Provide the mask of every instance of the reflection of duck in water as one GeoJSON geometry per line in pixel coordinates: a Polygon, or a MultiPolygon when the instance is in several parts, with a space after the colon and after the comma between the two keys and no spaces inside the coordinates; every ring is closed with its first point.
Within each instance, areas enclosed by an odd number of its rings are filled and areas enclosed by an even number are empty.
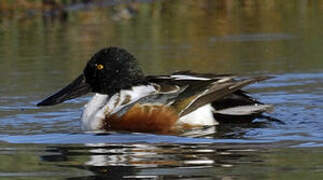
{"type": "Polygon", "coordinates": [[[56,165],[63,170],[63,175],[67,175],[71,179],[160,179],[164,178],[169,179],[188,177],[194,179],[202,179],[200,178],[213,179],[223,174],[211,173],[210,172],[222,167],[228,168],[240,164],[232,164],[232,162],[238,162],[243,156],[244,160],[254,153],[249,154],[245,152],[253,151],[249,145],[247,151],[243,149],[231,149],[230,146],[226,147],[218,147],[218,144],[160,144],[156,143],[134,144],[126,144],[96,143],[94,144],[75,145],[69,146],[49,146],[46,153],[41,153],[41,158],[42,162],[51,162],[54,166],[56,165]],[[82,170],[77,172],[75,168],[82,170]]]}
{"type": "Polygon", "coordinates": [[[167,153],[164,154],[163,151],[170,153],[171,149],[166,150],[154,144],[129,144],[124,146],[119,145],[115,149],[112,144],[98,143],[96,144],[85,144],[86,146],[92,148],[88,151],[92,154],[89,161],[85,162],[85,165],[94,166],[120,166],[153,167],[157,167],[161,165],[179,165],[179,163],[174,159],[167,157],[167,153]],[[164,160],[160,160],[162,156],[164,160]]]}
{"type": "Polygon", "coordinates": [[[38,106],[55,105],[69,99],[75,98],[90,92],[96,92],[94,96],[85,107],[82,117],[82,128],[85,130],[120,130],[140,132],[161,133],[173,133],[196,127],[206,126],[212,126],[217,124],[216,118],[228,118],[245,117],[259,115],[263,112],[270,110],[272,106],[263,104],[247,95],[240,89],[250,84],[260,81],[268,79],[268,77],[256,77],[248,79],[241,79],[237,80],[231,75],[202,74],[186,71],[174,73],[170,75],[149,76],[145,76],[132,55],[124,49],[113,47],[103,49],[98,52],[89,60],[82,74],[67,86],[58,92],[39,103],[38,106]]]}

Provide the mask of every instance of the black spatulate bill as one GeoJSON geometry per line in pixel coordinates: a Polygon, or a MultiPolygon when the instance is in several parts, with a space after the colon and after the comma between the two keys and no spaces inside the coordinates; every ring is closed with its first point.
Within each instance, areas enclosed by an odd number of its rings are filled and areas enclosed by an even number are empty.
{"type": "Polygon", "coordinates": [[[55,105],[64,102],[64,101],[78,97],[79,97],[88,93],[91,92],[91,88],[89,84],[87,83],[83,74],[78,77],[75,80],[59,91],[51,96],[38,103],[37,106],[46,106],[55,105]]]}

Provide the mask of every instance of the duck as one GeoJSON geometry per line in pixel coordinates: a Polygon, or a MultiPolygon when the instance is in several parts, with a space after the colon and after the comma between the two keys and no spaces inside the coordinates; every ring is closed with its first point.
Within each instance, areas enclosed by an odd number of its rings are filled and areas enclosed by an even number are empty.
{"type": "Polygon", "coordinates": [[[269,76],[260,76],[243,78],[230,74],[200,73],[189,71],[179,71],[166,75],[145,75],[142,69],[133,55],[123,48],[117,47],[108,47],[100,50],[93,55],[87,63],[82,73],[72,82],[57,92],[38,103],[37,106],[49,106],[59,104],[65,101],[79,97],[91,93],[95,94],[84,107],[81,117],[81,126],[84,131],[120,131],[164,134],[178,132],[199,127],[212,126],[218,125],[218,119],[230,119],[250,117],[255,117],[263,113],[272,111],[273,106],[269,104],[265,104],[248,95],[242,88],[248,85],[273,78],[269,76]]]}

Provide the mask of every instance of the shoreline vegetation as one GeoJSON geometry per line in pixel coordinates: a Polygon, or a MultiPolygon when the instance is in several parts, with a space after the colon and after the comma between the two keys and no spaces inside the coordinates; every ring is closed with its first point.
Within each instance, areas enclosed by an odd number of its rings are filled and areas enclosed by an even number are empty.
{"type": "Polygon", "coordinates": [[[1,13],[6,12],[18,12],[26,10],[43,10],[55,8],[59,8],[70,5],[83,4],[102,2],[102,0],[1,0],[0,5],[0,11],[1,13]]]}
{"type": "Polygon", "coordinates": [[[0,0],[0,22],[4,19],[21,19],[25,20],[35,16],[41,16],[45,19],[59,19],[63,21],[67,20],[70,13],[75,11],[86,10],[86,11],[95,9],[99,8],[103,8],[111,6],[118,6],[114,10],[121,12],[121,19],[130,19],[133,14],[138,10],[138,3],[144,3],[161,2],[161,0],[0,0]]]}
{"type": "Polygon", "coordinates": [[[104,1],[102,0],[1,0],[0,5],[0,15],[1,17],[30,16],[40,15],[47,16],[63,16],[61,17],[67,16],[67,12],[69,7],[83,7],[90,4],[99,3],[104,1]]]}
{"type": "MultiPolygon", "coordinates": [[[[319,10],[323,10],[323,1],[319,2],[307,2],[301,3],[301,2],[290,5],[288,3],[284,3],[278,0],[270,1],[246,0],[241,0],[237,2],[233,0],[198,0],[200,1],[191,0],[179,1],[175,0],[171,3],[167,2],[167,0],[0,0],[0,19],[9,17],[30,17],[39,15],[42,16],[66,19],[70,12],[84,9],[99,8],[117,5],[126,5],[120,8],[129,8],[129,3],[132,10],[137,10],[136,5],[132,4],[141,3],[146,3],[169,4],[179,10],[191,8],[208,11],[209,7],[215,7],[219,13],[230,13],[233,9],[242,8],[246,12],[254,10],[266,11],[270,10],[271,11],[283,6],[284,8],[289,9],[297,8],[300,12],[304,12],[308,8],[314,7],[319,10]]],[[[164,8],[159,8],[159,10],[165,10],[165,6],[164,8]]],[[[253,11],[248,14],[253,14],[253,11]]]]}

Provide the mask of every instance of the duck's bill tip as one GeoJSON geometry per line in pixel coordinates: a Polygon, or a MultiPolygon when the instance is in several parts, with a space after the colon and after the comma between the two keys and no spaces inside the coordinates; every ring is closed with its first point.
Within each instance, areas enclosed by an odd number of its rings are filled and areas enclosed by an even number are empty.
{"type": "Polygon", "coordinates": [[[72,82],[62,89],[56,93],[49,97],[45,99],[38,103],[37,102],[37,106],[49,106],[58,104],[70,99],[76,98],[91,92],[91,88],[89,84],[87,83],[86,82],[83,74],[82,74],[72,82]]]}
{"type": "Polygon", "coordinates": [[[46,101],[47,99],[44,100],[36,104],[38,106],[46,106],[55,105],[46,101]]]}

